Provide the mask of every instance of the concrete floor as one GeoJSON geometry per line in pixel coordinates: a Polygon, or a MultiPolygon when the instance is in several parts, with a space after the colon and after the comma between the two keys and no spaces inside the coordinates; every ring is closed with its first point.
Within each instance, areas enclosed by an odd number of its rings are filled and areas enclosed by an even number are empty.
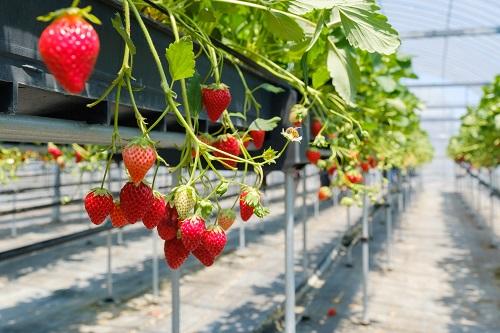
{"type": "MultiPolygon", "coordinates": [[[[330,267],[322,277],[323,285],[311,291],[312,301],[305,309],[305,318],[297,325],[297,333],[359,332],[388,333],[440,332],[500,333],[500,251],[489,247],[493,236],[499,232],[487,224],[489,208],[486,195],[482,195],[481,216],[477,218],[471,215],[470,187],[465,183],[460,187],[467,196],[460,195],[450,179],[425,177],[424,186],[396,225],[392,271],[386,270],[385,247],[385,227],[383,223],[374,223],[370,279],[370,326],[358,325],[361,310],[360,295],[360,248],[354,250],[354,268],[346,268],[342,263],[330,267]],[[333,307],[338,311],[336,317],[327,317],[327,310],[333,307]]],[[[151,238],[143,230],[132,228],[125,234],[126,244],[113,247],[114,295],[117,301],[111,304],[102,302],[106,295],[106,256],[105,235],[73,243],[0,264],[0,333],[26,332],[88,332],[170,332],[170,293],[169,270],[160,263],[161,286],[159,299],[153,299],[151,292],[151,238]]],[[[192,259],[183,272],[181,295],[181,333],[252,332],[271,316],[275,308],[284,300],[283,261],[283,202],[273,204],[273,215],[263,223],[251,222],[247,229],[248,248],[238,251],[237,225],[231,233],[228,249],[212,268],[204,269],[192,259]]],[[[309,206],[309,243],[311,267],[318,264],[337,242],[345,227],[345,207],[331,207],[324,209],[318,219],[312,217],[312,206],[309,206]]],[[[299,223],[296,227],[296,259],[297,281],[302,277],[301,264],[302,228],[299,223]]],[[[356,209],[352,213],[353,221],[361,213],[356,209]]],[[[301,210],[297,209],[297,220],[301,218],[301,210]]]]}
{"type": "MultiPolygon", "coordinates": [[[[371,246],[372,256],[369,278],[369,309],[370,325],[360,325],[362,307],[361,298],[361,271],[359,247],[354,254],[355,268],[337,267],[329,271],[323,278],[325,282],[306,311],[307,318],[298,325],[297,333],[355,333],[359,332],[382,333],[439,333],[443,332],[500,333],[500,250],[490,246],[492,237],[495,232],[487,222],[487,196],[483,197],[482,216],[472,216],[472,202],[466,200],[461,193],[455,192],[456,187],[446,179],[429,177],[425,181],[425,186],[402,217],[401,224],[396,232],[393,250],[392,271],[387,270],[385,252],[381,243],[373,242],[371,246]],[[329,318],[327,310],[334,307],[338,315],[329,318]]],[[[466,195],[470,200],[470,187],[462,186],[466,195]]],[[[375,232],[375,238],[385,231],[380,227],[375,232]]]]}

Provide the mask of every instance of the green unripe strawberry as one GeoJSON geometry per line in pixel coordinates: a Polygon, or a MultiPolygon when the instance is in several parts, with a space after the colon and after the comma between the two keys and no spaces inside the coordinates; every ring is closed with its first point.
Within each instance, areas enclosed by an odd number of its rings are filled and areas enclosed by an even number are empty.
{"type": "Polygon", "coordinates": [[[192,212],[195,206],[196,202],[196,193],[194,188],[188,185],[181,185],[176,189],[174,197],[174,204],[180,218],[183,219],[187,218],[192,212]]]}

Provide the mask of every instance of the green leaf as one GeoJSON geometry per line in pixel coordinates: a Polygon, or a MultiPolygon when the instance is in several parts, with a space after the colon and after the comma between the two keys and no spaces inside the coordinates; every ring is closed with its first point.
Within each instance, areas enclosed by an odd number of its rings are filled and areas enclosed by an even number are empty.
{"type": "Polygon", "coordinates": [[[285,40],[296,41],[301,41],[304,37],[304,32],[297,22],[291,18],[283,14],[267,11],[264,14],[264,18],[269,32],[276,36],[278,38],[285,40]]]}
{"type": "Polygon", "coordinates": [[[126,43],[129,49],[131,54],[133,55],[136,53],[136,49],[134,44],[131,39],[128,35],[122,23],[122,21],[121,17],[119,13],[116,13],[114,17],[112,19],[112,25],[126,43]]]}
{"type": "Polygon", "coordinates": [[[202,108],[201,84],[201,78],[198,72],[195,72],[193,76],[187,80],[188,104],[189,102],[190,110],[193,116],[197,116],[202,108]]]}
{"type": "Polygon", "coordinates": [[[194,75],[195,71],[195,58],[193,50],[193,44],[191,38],[188,36],[186,36],[175,42],[170,44],[166,51],[166,56],[169,66],[169,71],[171,76],[173,80],[176,80],[188,78],[194,75]]]}
{"type": "Polygon", "coordinates": [[[293,13],[299,15],[303,15],[317,9],[331,9],[334,4],[334,0],[295,0],[291,1],[289,10],[293,13]]]}
{"type": "Polygon", "coordinates": [[[312,74],[312,87],[316,89],[324,85],[330,78],[330,76],[328,70],[323,66],[322,66],[312,74]]]}
{"type": "Polygon", "coordinates": [[[330,44],[327,60],[327,67],[334,86],[339,95],[347,102],[353,104],[355,99],[357,88],[359,82],[360,74],[359,69],[354,58],[352,56],[347,48],[343,47],[337,47],[331,38],[329,38],[330,44]]]}
{"type": "Polygon", "coordinates": [[[406,110],[406,106],[404,102],[399,98],[388,98],[387,100],[386,98],[386,103],[391,107],[401,112],[405,112],[406,110]]]}
{"type": "Polygon", "coordinates": [[[333,0],[334,4],[332,12],[332,21],[340,21],[349,42],[352,46],[371,52],[386,54],[394,53],[400,45],[400,41],[397,31],[387,22],[387,18],[378,12],[379,8],[373,0],[333,0]]]}
{"type": "Polygon", "coordinates": [[[259,118],[255,119],[250,125],[248,129],[249,131],[252,130],[259,130],[270,131],[274,129],[278,124],[281,118],[279,117],[274,117],[270,119],[265,119],[259,118]]]}
{"type": "Polygon", "coordinates": [[[378,76],[374,78],[377,82],[385,92],[389,93],[393,92],[396,88],[397,86],[397,82],[390,76],[378,76]]]}
{"type": "Polygon", "coordinates": [[[262,89],[275,94],[281,93],[285,91],[283,88],[267,83],[262,83],[264,84],[261,84],[254,89],[252,90],[255,91],[259,89],[262,89]]]}
{"type": "Polygon", "coordinates": [[[302,55],[301,59],[300,64],[301,62],[301,67],[303,75],[303,83],[304,81],[306,88],[309,83],[309,75],[308,56],[308,52],[306,52],[302,55]]]}
{"type": "Polygon", "coordinates": [[[311,50],[319,38],[320,36],[326,20],[327,13],[326,11],[322,13],[321,14],[321,15],[318,22],[317,23],[315,31],[305,51],[305,53],[306,53],[311,50]]]}

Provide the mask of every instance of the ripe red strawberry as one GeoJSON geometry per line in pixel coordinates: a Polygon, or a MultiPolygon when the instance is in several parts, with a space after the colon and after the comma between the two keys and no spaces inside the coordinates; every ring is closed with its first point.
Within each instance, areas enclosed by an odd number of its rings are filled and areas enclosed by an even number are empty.
{"type": "Polygon", "coordinates": [[[174,199],[174,205],[180,218],[184,219],[190,215],[196,203],[196,193],[194,188],[190,186],[186,185],[181,185],[175,190],[174,199]]]}
{"type": "Polygon", "coordinates": [[[346,175],[345,175],[348,181],[354,184],[357,184],[362,182],[363,181],[363,177],[362,175],[358,173],[354,173],[350,172],[351,173],[346,173],[346,175]]]}
{"type": "Polygon", "coordinates": [[[228,87],[223,84],[214,84],[202,88],[202,98],[203,104],[207,112],[208,117],[212,122],[216,122],[220,117],[224,110],[230,105],[231,99],[231,94],[228,87]]]}
{"type": "Polygon", "coordinates": [[[330,188],[327,186],[321,186],[318,192],[318,198],[320,201],[324,201],[330,199],[332,195],[330,188]]]}
{"type": "Polygon", "coordinates": [[[255,148],[257,149],[261,149],[263,145],[265,137],[266,132],[263,130],[251,130],[253,131],[249,131],[249,133],[253,140],[255,148]]]}
{"type": "Polygon", "coordinates": [[[166,241],[164,245],[164,252],[166,261],[169,267],[173,269],[178,269],[184,262],[189,256],[189,252],[184,246],[183,242],[179,238],[174,238],[174,239],[166,241]]]}
{"type": "Polygon", "coordinates": [[[47,151],[51,156],[52,154],[53,158],[57,160],[58,157],[62,156],[62,151],[54,144],[50,142],[48,145],[47,151]]]}
{"type": "MultiPolygon", "coordinates": [[[[82,16],[82,10],[71,8],[53,21],[42,33],[39,40],[39,50],[42,58],[47,67],[64,89],[72,93],[80,93],[84,88],[87,80],[92,72],[99,53],[100,44],[98,35],[92,26],[82,16]]],[[[89,18],[90,13],[86,13],[85,17],[89,18]]]]}
{"type": "Polygon", "coordinates": [[[143,180],[146,174],[156,161],[156,152],[151,141],[143,137],[139,137],[132,140],[122,151],[123,160],[132,181],[132,182],[137,184],[143,180]]]}
{"type": "MultiPolygon", "coordinates": [[[[218,137],[217,141],[212,146],[227,153],[235,156],[239,156],[241,151],[240,150],[240,142],[236,137],[231,134],[225,134],[218,137]]],[[[231,158],[231,157],[225,154],[215,151],[214,151],[213,155],[222,159],[231,158]]],[[[223,160],[225,164],[226,164],[232,167],[236,167],[237,162],[232,160],[223,160]]]]}
{"type": "Polygon", "coordinates": [[[327,171],[329,175],[333,175],[335,172],[337,168],[336,165],[335,166],[334,164],[330,166],[327,170],[327,171]]]}
{"type": "Polygon", "coordinates": [[[114,228],[115,227],[122,227],[128,224],[128,222],[122,210],[119,202],[115,202],[113,207],[110,213],[111,222],[114,228]]]}
{"type": "Polygon", "coordinates": [[[80,152],[76,151],[75,152],[75,163],[79,163],[84,160],[84,158],[82,154],[80,152]]]}
{"type": "Polygon", "coordinates": [[[244,191],[240,194],[239,204],[240,206],[240,215],[243,221],[248,221],[253,214],[254,212],[254,207],[250,206],[246,199],[248,192],[244,191]]]}
{"type": "Polygon", "coordinates": [[[142,220],[144,225],[148,229],[152,229],[156,227],[165,215],[166,209],[166,204],[164,199],[161,194],[155,191],[153,194],[154,196],[153,202],[150,209],[144,216],[142,220]]]}
{"type": "Polygon", "coordinates": [[[157,226],[157,230],[160,237],[165,240],[170,240],[175,238],[177,234],[178,228],[178,216],[175,207],[171,207],[167,203],[165,214],[163,218],[162,218],[157,226]]]}
{"type": "Polygon", "coordinates": [[[204,233],[202,242],[203,246],[213,257],[217,257],[223,250],[227,242],[227,238],[225,232],[221,227],[216,225],[217,226],[210,226],[204,233]]]}
{"type": "Polygon", "coordinates": [[[332,307],[328,309],[327,314],[328,317],[332,317],[336,316],[337,312],[335,308],[333,307],[332,307]]]}
{"type": "Polygon", "coordinates": [[[360,163],[360,166],[363,172],[368,172],[370,168],[370,164],[367,162],[364,161],[360,163]]]}
{"type": "Polygon", "coordinates": [[[200,245],[193,251],[192,252],[195,257],[205,266],[207,267],[211,266],[214,262],[215,261],[215,257],[202,245],[200,245]]]}
{"type": "Polygon", "coordinates": [[[98,188],[90,191],[85,197],[84,202],[85,208],[87,212],[92,223],[98,225],[102,224],[113,208],[114,204],[112,195],[109,191],[105,189],[98,188]]]}
{"type": "Polygon", "coordinates": [[[150,209],[153,203],[153,192],[149,186],[142,182],[137,185],[131,182],[127,182],[121,190],[120,194],[120,198],[121,208],[123,212],[129,223],[133,224],[140,220],[142,220],[144,216],[150,209]]]}
{"type": "Polygon", "coordinates": [[[201,217],[197,216],[193,216],[182,221],[180,226],[181,238],[184,245],[189,251],[195,250],[201,243],[203,238],[203,234],[205,230],[205,221],[201,217]]]}
{"type": "Polygon", "coordinates": [[[310,148],[306,150],[306,157],[309,161],[312,164],[316,165],[321,157],[320,151],[314,148],[310,148]]]}
{"type": "Polygon", "coordinates": [[[224,230],[226,231],[232,226],[235,221],[236,216],[235,212],[231,209],[224,209],[219,212],[219,213],[217,217],[217,222],[220,227],[224,230]]]}
{"type": "Polygon", "coordinates": [[[320,119],[316,118],[315,117],[312,121],[311,126],[311,133],[313,137],[316,137],[319,133],[320,132],[322,127],[323,127],[323,124],[322,124],[320,119]]]}
{"type": "Polygon", "coordinates": [[[371,168],[376,168],[378,164],[377,160],[372,156],[369,156],[367,160],[371,168]]]}

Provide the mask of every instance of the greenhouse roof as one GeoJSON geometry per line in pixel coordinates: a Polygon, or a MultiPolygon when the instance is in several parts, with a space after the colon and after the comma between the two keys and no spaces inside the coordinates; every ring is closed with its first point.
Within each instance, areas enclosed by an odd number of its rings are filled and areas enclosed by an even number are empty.
{"type": "Polygon", "coordinates": [[[401,52],[414,56],[414,70],[420,79],[407,81],[415,93],[424,100],[427,106],[423,118],[434,118],[445,119],[456,118],[463,113],[465,105],[476,104],[480,97],[482,85],[491,81],[495,74],[500,73],[500,0],[435,0],[431,1],[379,0],[383,12],[400,33],[402,41],[401,52]]]}

